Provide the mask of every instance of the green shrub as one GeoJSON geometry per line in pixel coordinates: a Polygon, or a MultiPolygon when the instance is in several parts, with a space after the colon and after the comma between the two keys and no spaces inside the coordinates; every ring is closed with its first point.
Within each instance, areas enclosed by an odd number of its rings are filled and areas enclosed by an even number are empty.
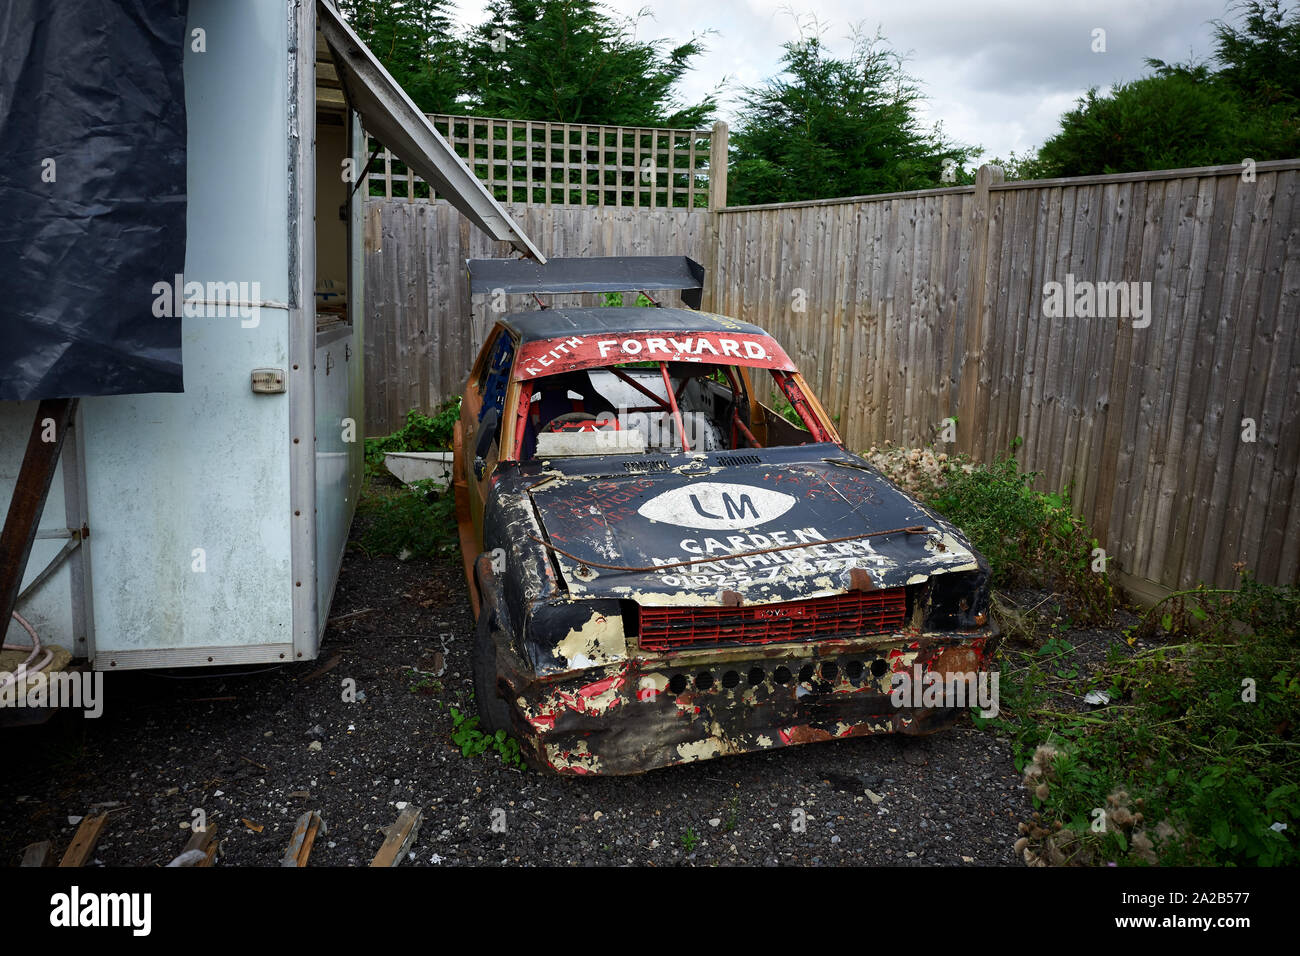
{"type": "Polygon", "coordinates": [[[445,451],[451,449],[455,425],[460,416],[461,396],[454,396],[441,404],[432,417],[414,409],[407,412],[405,427],[387,436],[365,439],[366,473],[371,475],[384,473],[384,455],[388,452],[421,451],[445,451]]]}
{"type": "Polygon", "coordinates": [[[1013,454],[991,464],[949,469],[929,496],[928,503],[955,524],[989,561],[995,585],[1025,584],[1055,589],[1069,603],[1078,623],[1094,623],[1106,620],[1116,605],[1115,593],[1107,573],[1094,570],[1096,541],[1089,533],[1084,521],[1071,511],[1069,492],[1043,493],[1031,487],[1038,473],[1021,471],[1013,454]]]}

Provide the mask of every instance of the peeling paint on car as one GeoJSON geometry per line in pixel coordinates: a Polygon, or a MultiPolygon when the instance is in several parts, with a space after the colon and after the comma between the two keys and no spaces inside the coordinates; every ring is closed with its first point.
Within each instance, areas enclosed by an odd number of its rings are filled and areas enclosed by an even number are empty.
{"type": "Polygon", "coordinates": [[[572,631],[556,644],[557,655],[565,658],[572,669],[584,669],[605,665],[625,658],[627,649],[622,617],[617,615],[604,615],[594,611],[590,618],[579,629],[572,631]]]}

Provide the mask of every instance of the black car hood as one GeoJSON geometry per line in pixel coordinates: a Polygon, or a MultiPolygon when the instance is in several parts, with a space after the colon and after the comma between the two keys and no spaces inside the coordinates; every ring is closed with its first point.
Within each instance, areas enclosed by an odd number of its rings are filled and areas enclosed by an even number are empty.
{"type": "Polygon", "coordinates": [[[677,470],[603,477],[555,475],[533,485],[528,493],[554,562],[572,597],[627,598],[646,606],[726,604],[734,591],[748,604],[841,593],[862,583],[861,571],[852,582],[853,569],[864,569],[871,577],[870,587],[888,588],[920,583],[935,574],[977,569],[981,561],[953,528],[856,458],[841,453],[832,459],[764,461],[762,454],[749,456],[745,464],[704,460],[677,470]]]}

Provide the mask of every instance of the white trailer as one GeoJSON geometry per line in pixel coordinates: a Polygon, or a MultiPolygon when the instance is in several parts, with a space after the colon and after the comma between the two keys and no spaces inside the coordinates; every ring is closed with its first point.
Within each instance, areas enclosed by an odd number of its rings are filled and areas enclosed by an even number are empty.
{"type": "MultiPolygon", "coordinates": [[[[184,392],[81,397],[22,577],[17,609],[47,644],[62,645],[97,671],[306,660],[317,655],[363,475],[362,385],[364,196],[355,181],[367,163],[363,128],[405,160],[415,172],[494,237],[539,260],[540,254],[330,6],[322,0],[189,0],[187,22],[195,42],[184,53],[184,94],[188,112],[185,283],[248,282],[259,294],[234,318],[205,297],[181,311],[184,392]]],[[[13,497],[38,402],[0,400],[0,505],[13,497]]],[[[13,622],[5,641],[23,645],[28,634],[13,622]]]]}

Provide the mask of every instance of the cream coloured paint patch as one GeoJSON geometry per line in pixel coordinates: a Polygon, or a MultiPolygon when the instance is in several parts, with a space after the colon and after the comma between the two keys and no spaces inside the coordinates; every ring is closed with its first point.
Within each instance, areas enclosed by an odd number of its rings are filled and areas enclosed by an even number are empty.
{"type": "MultiPolygon", "coordinates": [[[[950,554],[965,557],[973,560],[973,556],[964,544],[957,538],[948,532],[942,532],[937,543],[933,535],[927,538],[925,544],[926,549],[932,553],[950,554]]],[[[955,568],[948,568],[945,570],[958,570],[955,568]]]]}
{"type": "Polygon", "coordinates": [[[556,647],[557,654],[567,660],[571,669],[581,669],[606,665],[626,659],[626,639],[621,616],[593,613],[590,619],[580,628],[569,633],[556,647]]]}
{"type": "Polygon", "coordinates": [[[589,751],[586,741],[579,741],[573,749],[566,753],[558,744],[546,743],[545,748],[548,761],[552,766],[559,768],[584,768],[591,772],[599,772],[599,758],[589,751]]]}
{"type": "Polygon", "coordinates": [[[712,738],[706,738],[702,740],[679,743],[676,748],[679,755],[684,761],[690,761],[708,759],[718,756],[723,752],[719,742],[712,738]]]}
{"type": "Polygon", "coordinates": [[[667,691],[669,680],[668,674],[658,673],[642,675],[638,682],[637,699],[643,702],[651,702],[656,700],[659,695],[667,691]]]}

